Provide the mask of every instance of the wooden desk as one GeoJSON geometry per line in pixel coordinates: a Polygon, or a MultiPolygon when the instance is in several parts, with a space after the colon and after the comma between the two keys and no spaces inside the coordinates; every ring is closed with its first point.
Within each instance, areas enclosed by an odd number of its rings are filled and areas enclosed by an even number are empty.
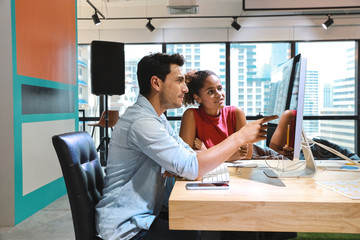
{"type": "Polygon", "coordinates": [[[351,180],[360,178],[360,172],[318,171],[317,175],[313,178],[274,179],[266,177],[260,168],[241,168],[238,175],[235,170],[230,170],[231,180],[229,190],[185,190],[186,181],[177,181],[170,197],[169,204],[169,228],[177,230],[215,230],[260,231],[305,232],[360,233],[360,200],[354,200],[326,188],[315,183],[316,180],[351,180]]]}

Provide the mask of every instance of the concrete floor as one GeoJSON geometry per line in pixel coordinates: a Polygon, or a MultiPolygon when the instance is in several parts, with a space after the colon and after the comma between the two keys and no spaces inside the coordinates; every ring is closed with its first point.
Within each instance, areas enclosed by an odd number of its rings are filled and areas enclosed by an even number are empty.
{"type": "MultiPolygon", "coordinates": [[[[69,201],[67,194],[25,220],[14,227],[0,227],[0,240],[75,240],[75,238],[69,201]]],[[[218,233],[208,232],[203,234],[201,239],[210,240],[214,240],[218,239],[218,233]]]]}
{"type": "Polygon", "coordinates": [[[73,226],[69,203],[67,195],[65,195],[20,223],[13,227],[0,227],[0,240],[73,240],[75,239],[73,226]]]}

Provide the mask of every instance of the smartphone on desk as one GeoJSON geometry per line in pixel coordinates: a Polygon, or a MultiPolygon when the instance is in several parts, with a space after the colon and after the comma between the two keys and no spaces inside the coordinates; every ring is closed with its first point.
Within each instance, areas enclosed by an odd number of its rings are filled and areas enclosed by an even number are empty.
{"type": "Polygon", "coordinates": [[[229,184],[225,182],[219,182],[207,183],[200,182],[196,183],[187,183],[186,185],[186,189],[191,190],[216,190],[225,189],[229,189],[229,184]]]}

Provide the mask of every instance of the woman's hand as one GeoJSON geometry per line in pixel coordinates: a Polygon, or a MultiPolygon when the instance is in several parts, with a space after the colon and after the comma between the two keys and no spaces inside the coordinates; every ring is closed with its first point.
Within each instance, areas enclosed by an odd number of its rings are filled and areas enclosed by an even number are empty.
{"type": "Polygon", "coordinates": [[[249,149],[248,146],[248,144],[244,144],[246,145],[242,145],[238,150],[240,154],[240,158],[241,160],[245,159],[249,159],[247,157],[249,149]]]}
{"type": "Polygon", "coordinates": [[[294,155],[294,148],[291,147],[287,145],[285,145],[282,149],[282,151],[280,153],[286,157],[290,159],[292,159],[294,155]]]}
{"type": "Polygon", "coordinates": [[[197,150],[198,150],[202,151],[207,149],[205,145],[200,139],[196,138],[195,137],[194,144],[194,148],[192,149],[197,150]]]}

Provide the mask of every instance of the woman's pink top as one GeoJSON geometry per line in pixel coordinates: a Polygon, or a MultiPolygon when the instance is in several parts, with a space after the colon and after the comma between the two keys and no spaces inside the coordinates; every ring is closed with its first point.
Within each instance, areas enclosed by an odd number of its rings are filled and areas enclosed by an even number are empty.
{"type": "Polygon", "coordinates": [[[193,113],[194,113],[196,129],[196,137],[200,139],[204,143],[207,148],[209,148],[219,143],[235,132],[236,126],[236,110],[234,106],[226,106],[222,108],[220,113],[218,117],[213,117],[207,114],[204,109],[200,106],[199,108],[192,108],[193,113]]]}

